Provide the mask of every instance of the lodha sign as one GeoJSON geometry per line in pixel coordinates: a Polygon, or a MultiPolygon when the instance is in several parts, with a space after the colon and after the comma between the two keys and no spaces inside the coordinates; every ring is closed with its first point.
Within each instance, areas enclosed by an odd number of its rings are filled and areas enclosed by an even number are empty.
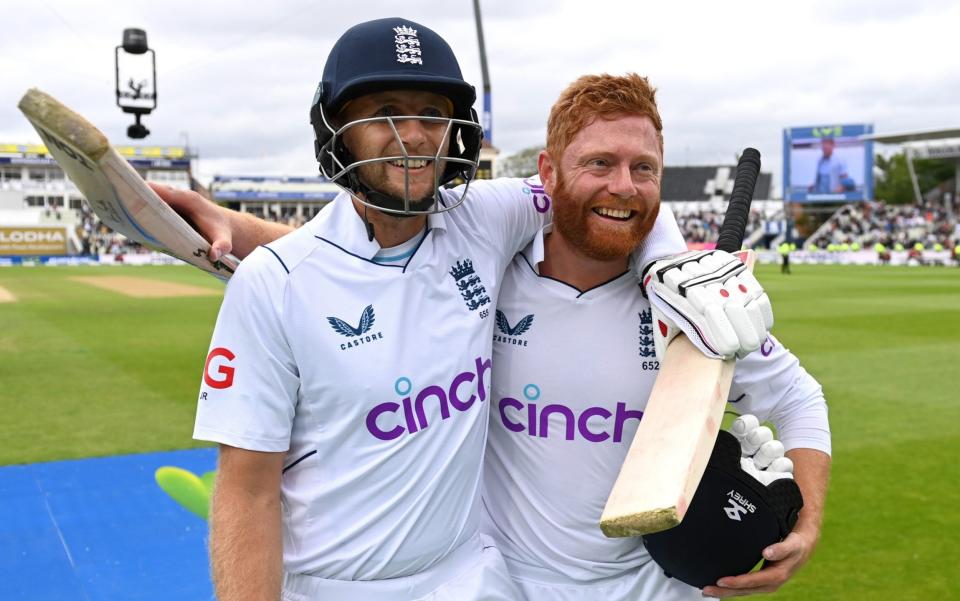
{"type": "Polygon", "coordinates": [[[47,255],[68,255],[67,235],[66,229],[62,227],[20,226],[0,226],[0,256],[47,255]]]}

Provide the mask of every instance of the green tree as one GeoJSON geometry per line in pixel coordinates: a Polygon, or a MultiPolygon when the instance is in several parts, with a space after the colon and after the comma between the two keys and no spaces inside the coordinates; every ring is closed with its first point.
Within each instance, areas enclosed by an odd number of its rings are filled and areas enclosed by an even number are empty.
{"type": "Polygon", "coordinates": [[[497,175],[504,177],[525,177],[537,174],[538,170],[537,162],[540,151],[543,150],[543,146],[533,146],[521,150],[511,155],[500,161],[497,168],[497,175]]]}
{"type": "MultiPolygon", "coordinates": [[[[875,197],[888,203],[895,204],[909,204],[914,202],[914,192],[905,155],[901,152],[888,158],[878,154],[875,159],[875,165],[883,174],[882,179],[878,178],[875,188],[875,197]]],[[[940,159],[913,160],[921,193],[925,193],[936,186],[951,179],[954,175],[954,167],[951,161],[940,159]]]]}

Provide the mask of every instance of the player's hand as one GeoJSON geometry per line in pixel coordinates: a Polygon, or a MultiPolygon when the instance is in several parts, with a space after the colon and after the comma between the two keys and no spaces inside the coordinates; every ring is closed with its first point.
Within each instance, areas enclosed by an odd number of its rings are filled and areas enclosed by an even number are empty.
{"type": "MultiPolygon", "coordinates": [[[[816,541],[816,535],[810,536],[795,529],[782,541],[769,546],[763,550],[764,566],[759,571],[741,575],[721,578],[715,586],[704,587],[703,596],[722,598],[773,592],[777,590],[809,559],[816,541]]],[[[782,443],[774,439],[771,429],[760,425],[758,418],[753,415],[747,414],[737,418],[728,429],[741,444],[741,468],[765,485],[780,478],[793,478],[793,462],[785,456],[782,443]]]]}
{"type": "Polygon", "coordinates": [[[716,586],[703,587],[703,595],[709,597],[722,598],[774,592],[790,579],[808,560],[812,553],[816,542],[816,537],[794,529],[783,541],[769,546],[763,551],[764,565],[759,571],[736,576],[726,577],[719,579],[716,586]]]}
{"type": "Polygon", "coordinates": [[[729,430],[739,441],[741,448],[741,469],[765,485],[782,478],[793,478],[793,463],[790,458],[785,457],[785,450],[783,444],[778,440],[774,439],[772,431],[767,426],[761,426],[757,417],[753,415],[747,414],[737,418],[731,425],[729,430]]]}
{"type": "Polygon", "coordinates": [[[759,348],[773,324],[773,314],[769,298],[754,276],[737,257],[724,251],[715,250],[683,253],[657,261],[644,267],[641,273],[642,286],[649,299],[655,320],[654,337],[657,355],[662,358],[671,339],[682,331],[705,355],[716,358],[742,357],[759,348]]]}
{"type": "Polygon", "coordinates": [[[229,221],[224,213],[217,206],[194,191],[177,189],[153,182],[147,182],[157,195],[195,228],[211,245],[208,254],[210,260],[215,262],[232,251],[232,233],[229,221]]]}

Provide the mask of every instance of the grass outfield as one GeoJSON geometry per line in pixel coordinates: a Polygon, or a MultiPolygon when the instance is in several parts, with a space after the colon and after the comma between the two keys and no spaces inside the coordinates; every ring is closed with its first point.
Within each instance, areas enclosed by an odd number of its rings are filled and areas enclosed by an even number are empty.
{"type": "MultiPolygon", "coordinates": [[[[761,265],[757,269],[774,303],[777,336],[823,384],[828,398],[834,441],[834,463],[823,537],[814,559],[774,598],[781,599],[958,599],[960,554],[955,539],[960,529],[960,488],[955,461],[960,454],[960,390],[956,364],[960,352],[960,270],[953,268],[815,266],[793,265],[793,275],[781,276],[777,266],[761,265]]],[[[18,302],[0,304],[0,464],[184,448],[201,445],[190,440],[195,400],[204,357],[219,303],[218,297],[133,299],[68,280],[67,276],[120,274],[215,288],[223,287],[211,277],[185,267],[60,268],[0,268],[0,285],[18,297],[18,302]]]]}
{"type": "Polygon", "coordinates": [[[21,267],[0,269],[0,285],[17,297],[17,302],[0,304],[0,441],[0,465],[176,449],[204,446],[191,439],[192,424],[202,368],[221,297],[133,298],[67,279],[72,277],[116,275],[154,279],[222,290],[224,286],[214,278],[189,267],[154,266],[106,268],[92,267],[21,267]]]}

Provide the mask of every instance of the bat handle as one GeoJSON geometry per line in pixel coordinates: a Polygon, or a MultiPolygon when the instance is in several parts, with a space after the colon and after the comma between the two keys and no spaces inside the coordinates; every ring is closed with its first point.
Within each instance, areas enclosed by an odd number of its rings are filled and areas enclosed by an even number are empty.
{"type": "Polygon", "coordinates": [[[761,164],[760,153],[756,149],[748,147],[744,149],[737,165],[733,189],[719,234],[716,248],[728,252],[734,252],[740,250],[743,240],[755,187],[761,164]]]}

